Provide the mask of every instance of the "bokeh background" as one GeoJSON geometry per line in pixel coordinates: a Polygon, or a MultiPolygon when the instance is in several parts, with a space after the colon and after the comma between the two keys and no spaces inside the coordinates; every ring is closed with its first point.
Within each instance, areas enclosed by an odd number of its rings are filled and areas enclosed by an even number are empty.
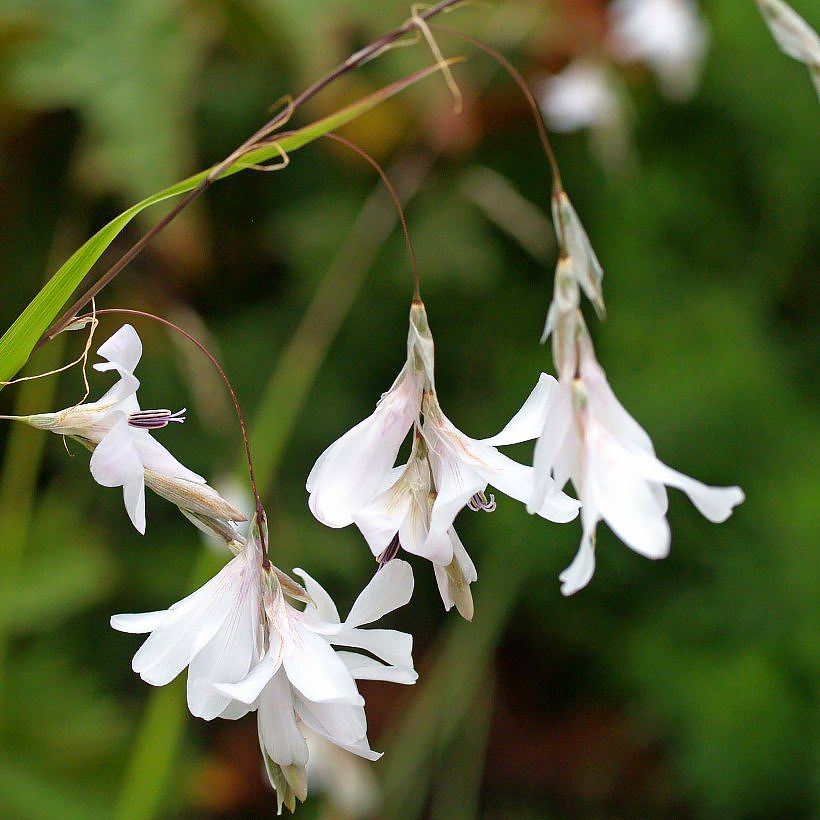
{"type": "MultiPolygon", "coordinates": [[[[508,0],[460,9],[443,21],[480,35],[508,55],[540,95],[546,78],[585,54],[607,64],[618,90],[619,128],[553,135],[565,183],[604,265],[608,321],[589,321],[614,390],[651,435],[663,460],[711,484],[742,484],[748,499],[722,527],[709,524],[676,491],[671,493],[672,554],[664,562],[646,562],[600,527],[598,570],[590,586],[569,600],[560,595],[557,574],[575,555],[580,527],[545,523],[502,496],[493,515],[462,513],[457,526],[478,567],[473,624],[442,611],[429,565],[415,560],[417,595],[390,623],[413,632],[420,680],[413,688],[364,681],[372,745],[387,752],[376,765],[318,748],[305,817],[549,817],[582,816],[806,817],[820,814],[818,457],[817,387],[818,104],[805,69],[779,53],[752,2],[702,2],[710,34],[701,75],[689,99],[669,100],[641,60],[612,60],[604,0],[508,0]]],[[[110,613],[164,608],[215,571],[223,560],[168,503],[151,496],[146,537],[130,528],[119,493],[92,483],[83,451],[37,431],[0,426],[0,816],[12,818],[270,817],[276,805],[262,774],[254,721],[203,723],[185,712],[184,681],[153,691],[129,671],[138,639],[109,629],[110,613]]],[[[408,16],[403,0],[1,0],[0,19],[0,326],[8,326],[44,280],[87,236],[131,202],[221,158],[258,126],[281,94],[298,91],[357,48],[408,16]]],[[[357,531],[324,529],[308,512],[303,482],[317,454],[372,408],[402,363],[411,278],[394,214],[370,168],[340,145],[323,140],[295,154],[286,172],[241,174],[219,184],[165,232],[102,296],[98,305],[143,308],[175,319],[220,352],[246,409],[270,518],[272,558],[285,569],[301,565],[323,581],[345,611],[374,568],[357,531]]],[[[455,71],[466,102],[459,117],[439,76],[383,104],[344,131],[382,161],[405,199],[437,352],[437,382],[444,409],[460,428],[478,437],[500,430],[551,361],[539,343],[556,253],[548,220],[549,174],[527,106],[513,84],[480,51],[441,33],[444,52],[470,58],[455,71]]],[[[237,427],[214,375],[192,351],[157,327],[137,321],[146,349],[140,373],[144,406],[189,407],[187,425],[159,433],[176,455],[223,488],[242,479],[237,427]]],[[[332,87],[296,115],[301,125],[432,61],[424,44],[392,51],[332,87]]],[[[75,403],[83,390],[75,371],[1,391],[0,413],[42,411],[75,403]]],[[[62,337],[37,354],[28,372],[46,371],[80,352],[82,339],[62,337]]],[[[127,230],[105,259],[112,259],[163,213],[155,209],[127,230]]],[[[818,26],[817,7],[795,0],[795,7],[818,26]]],[[[119,325],[108,318],[97,342],[119,325]]],[[[527,444],[509,454],[530,459],[527,444]]],[[[109,383],[95,375],[95,394],[109,383]]]]}

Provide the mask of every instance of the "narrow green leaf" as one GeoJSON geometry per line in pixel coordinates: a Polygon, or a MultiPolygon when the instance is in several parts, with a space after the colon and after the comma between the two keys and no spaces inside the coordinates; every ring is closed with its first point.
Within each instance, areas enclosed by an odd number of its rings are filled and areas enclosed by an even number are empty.
{"type": "MultiPolygon", "coordinates": [[[[60,310],[102,254],[131,220],[146,208],[190,191],[197,187],[209,173],[209,168],[147,198],[129,208],[106,225],[77,250],[53,276],[0,339],[0,381],[10,380],[27,361],[36,343],[57,316],[60,310]]],[[[346,107],[310,125],[283,135],[273,144],[263,146],[249,153],[226,169],[222,177],[229,176],[249,167],[281,156],[281,152],[290,153],[343,126],[370,110],[383,101],[438,70],[438,66],[430,66],[381,89],[346,107]]]]}

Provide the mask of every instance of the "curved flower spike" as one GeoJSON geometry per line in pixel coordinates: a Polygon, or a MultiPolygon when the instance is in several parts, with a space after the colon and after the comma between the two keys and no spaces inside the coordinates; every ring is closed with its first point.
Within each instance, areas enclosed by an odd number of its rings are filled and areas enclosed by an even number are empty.
{"type": "Polygon", "coordinates": [[[332,527],[342,527],[351,523],[356,512],[371,501],[382,489],[386,477],[395,462],[400,447],[418,416],[425,384],[433,384],[433,344],[423,306],[414,304],[411,309],[406,362],[391,388],[382,396],[373,414],[350,430],[324,451],[315,464],[307,480],[310,509],[321,522],[332,527]]]}

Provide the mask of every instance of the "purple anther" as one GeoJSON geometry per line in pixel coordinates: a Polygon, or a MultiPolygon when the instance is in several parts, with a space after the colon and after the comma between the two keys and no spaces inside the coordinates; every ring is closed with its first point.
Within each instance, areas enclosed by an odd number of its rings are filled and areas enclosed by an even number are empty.
{"type": "Polygon", "coordinates": [[[378,556],[377,561],[380,568],[396,557],[400,547],[399,535],[397,533],[392,539],[382,553],[378,556]]]}
{"type": "Polygon", "coordinates": [[[474,512],[483,511],[489,513],[495,511],[497,505],[493,493],[486,494],[482,491],[472,496],[467,503],[467,507],[474,512]]]}
{"type": "Polygon", "coordinates": [[[174,413],[167,409],[149,410],[143,410],[130,414],[128,422],[130,426],[141,429],[159,429],[165,427],[170,423],[174,422],[179,423],[184,423],[186,408],[182,409],[174,413]]]}

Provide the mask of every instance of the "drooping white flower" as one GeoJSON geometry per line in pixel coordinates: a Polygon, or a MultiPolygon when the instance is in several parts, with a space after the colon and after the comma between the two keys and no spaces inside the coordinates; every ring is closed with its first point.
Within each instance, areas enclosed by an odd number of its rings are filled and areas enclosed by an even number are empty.
{"type": "Polygon", "coordinates": [[[537,481],[528,509],[535,512],[551,493],[571,480],[581,501],[582,542],[574,562],[561,574],[562,592],[567,596],[587,585],[594,571],[595,527],[603,519],[624,543],[646,557],[657,559],[668,555],[671,535],[666,518],[667,500],[665,485],[682,489],[705,518],[717,523],[724,521],[745,496],[739,487],[710,487],[666,466],[655,455],[650,438],[616,399],[594,354],[581,318],[577,318],[579,357],[576,371],[568,370],[559,383],[544,373],[519,413],[494,440],[498,445],[524,437],[537,438],[534,461],[537,481]]]}
{"type": "Polygon", "coordinates": [[[100,372],[115,371],[120,378],[99,400],[76,405],[56,412],[30,415],[18,419],[35,427],[73,438],[91,451],[90,470],[96,481],[104,486],[122,486],[125,506],[130,519],[140,533],[145,533],[145,485],[173,503],[197,526],[218,537],[230,547],[240,546],[241,538],[235,522],[247,521],[246,517],[209,486],[203,477],[185,467],[151,436],[150,431],[184,421],[184,410],[174,413],[168,410],[141,410],[135,394],[141,382],[133,375],[142,354],[142,344],[133,326],[125,324],[99,348],[98,354],[108,361],[93,365],[100,372]]]}
{"type": "Polygon", "coordinates": [[[776,42],[785,54],[807,65],[819,98],[820,96],[820,37],[814,29],[783,0],[756,0],[761,12],[776,42]]]}
{"type": "Polygon", "coordinates": [[[332,527],[342,527],[351,523],[356,512],[371,501],[381,491],[386,476],[394,464],[400,447],[419,414],[423,390],[433,379],[433,343],[423,305],[414,303],[411,308],[406,361],[393,385],[380,399],[373,414],[351,429],[324,451],[315,464],[307,480],[310,509],[321,522],[332,527]]]}
{"type": "Polygon", "coordinates": [[[610,6],[613,46],[616,56],[626,60],[635,60],[647,63],[656,74],[662,90],[670,98],[679,100],[689,97],[695,90],[700,74],[700,69],[708,42],[708,30],[693,0],[616,0],[610,6]]]}
{"type": "Polygon", "coordinates": [[[357,599],[343,623],[329,595],[311,576],[297,569],[313,602],[299,613],[276,591],[268,607],[269,635],[267,652],[244,680],[231,684],[218,684],[213,688],[234,700],[240,707],[257,709],[260,744],[272,785],[277,789],[280,800],[292,809],[296,799],[304,800],[306,793],[305,767],[309,758],[303,728],[309,729],[337,746],[373,761],[382,755],[369,749],[364,703],[355,684],[356,679],[380,680],[411,685],[417,678],[411,658],[412,637],[394,630],[361,628],[410,601],[413,587],[412,571],[408,563],[395,559],[382,566],[357,599]],[[369,655],[348,651],[334,651],[332,645],[364,650],[369,655]]]}
{"type": "Polygon", "coordinates": [[[308,727],[338,745],[370,760],[380,757],[368,747],[363,700],[354,681],[361,678],[410,684],[418,678],[412,666],[412,636],[394,630],[361,628],[408,602],[413,588],[412,570],[406,562],[395,560],[381,568],[356,600],[347,618],[342,622],[330,597],[316,581],[299,569],[306,591],[275,568],[263,567],[258,529],[253,530],[246,547],[203,587],[165,611],[112,617],[111,625],[122,632],[151,633],[133,658],[132,668],[148,683],[164,686],[188,666],[188,706],[193,715],[209,720],[218,717],[234,720],[256,709],[260,742],[269,776],[281,802],[291,805],[306,795],[305,765],[308,753],[302,727],[308,727]],[[311,601],[302,612],[287,600],[295,588],[302,599],[311,601]],[[334,646],[347,647],[345,651],[334,651],[334,646]]]}
{"type": "Polygon", "coordinates": [[[545,117],[551,129],[561,132],[569,132],[585,129],[607,129],[616,125],[621,117],[620,103],[609,72],[603,64],[584,59],[579,59],[570,63],[561,71],[549,77],[544,84],[541,105],[545,117]]]}
{"type": "MultiPolygon", "coordinates": [[[[411,310],[411,328],[408,359],[399,380],[411,373],[415,380],[396,411],[391,407],[396,393],[386,393],[373,416],[346,434],[321,456],[308,479],[311,509],[321,521],[340,527],[352,521],[361,529],[376,558],[391,557],[399,547],[432,561],[446,608],[455,604],[463,616],[472,617],[472,602],[468,586],[476,579],[475,569],[453,528],[454,519],[464,506],[491,511],[495,504],[484,494],[489,484],[513,498],[526,503],[532,495],[535,478],[533,468],[518,463],[499,453],[491,443],[470,438],[457,429],[445,416],[437,401],[433,379],[433,343],[423,305],[415,303],[411,310]],[[391,469],[403,439],[413,426],[414,445],[407,465],[391,469]],[[380,433],[389,429],[389,437],[380,433]]],[[[577,516],[578,502],[559,492],[545,499],[539,513],[550,520],[564,522],[577,516]]]]}

